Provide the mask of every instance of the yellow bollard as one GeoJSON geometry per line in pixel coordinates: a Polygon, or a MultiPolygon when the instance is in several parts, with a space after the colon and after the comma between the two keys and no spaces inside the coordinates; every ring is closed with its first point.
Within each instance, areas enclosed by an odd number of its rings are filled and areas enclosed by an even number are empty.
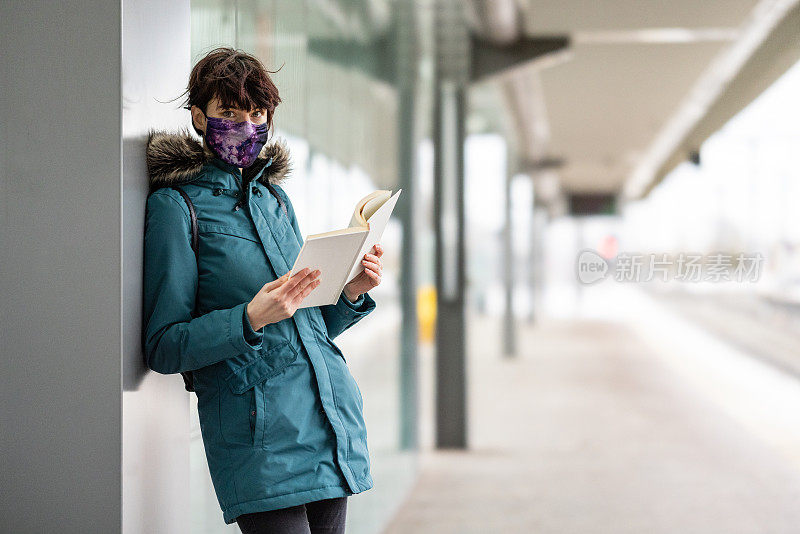
{"type": "Polygon", "coordinates": [[[419,341],[428,343],[433,341],[434,338],[436,314],[436,290],[435,286],[429,284],[418,287],[417,307],[419,341]]]}

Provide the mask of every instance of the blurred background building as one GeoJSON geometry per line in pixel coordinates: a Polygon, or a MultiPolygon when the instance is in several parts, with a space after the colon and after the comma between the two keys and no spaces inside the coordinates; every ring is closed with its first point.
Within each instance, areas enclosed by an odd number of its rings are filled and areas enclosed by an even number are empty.
{"type": "Polygon", "coordinates": [[[348,533],[614,532],[796,532],[800,519],[800,355],[800,149],[800,2],[796,0],[461,0],[190,0],[4,2],[0,5],[0,105],[0,168],[3,340],[0,532],[236,532],[237,525],[224,525],[208,473],[193,396],[183,391],[181,379],[145,371],[139,344],[142,228],[147,185],[143,153],[146,129],[188,127],[191,115],[177,104],[192,65],[216,46],[231,46],[257,55],[272,72],[282,100],[275,113],[275,135],[288,141],[295,169],[285,185],[305,235],[347,226],[355,202],[374,189],[404,190],[384,238],[384,282],[372,292],[378,310],[337,339],[363,392],[375,488],[349,500],[348,533]]]}

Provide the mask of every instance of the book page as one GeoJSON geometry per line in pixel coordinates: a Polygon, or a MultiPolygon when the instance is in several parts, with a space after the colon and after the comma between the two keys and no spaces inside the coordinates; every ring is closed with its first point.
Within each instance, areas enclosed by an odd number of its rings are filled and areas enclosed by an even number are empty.
{"type": "Polygon", "coordinates": [[[382,236],[402,189],[400,189],[379,207],[368,220],[369,232],[356,258],[355,264],[351,268],[346,280],[349,282],[365,269],[361,262],[365,254],[369,253],[374,245],[379,242],[382,236]]]}
{"type": "Polygon", "coordinates": [[[391,190],[377,190],[364,197],[357,203],[348,227],[366,227],[368,219],[373,215],[376,210],[388,200],[391,195],[391,190]]]}

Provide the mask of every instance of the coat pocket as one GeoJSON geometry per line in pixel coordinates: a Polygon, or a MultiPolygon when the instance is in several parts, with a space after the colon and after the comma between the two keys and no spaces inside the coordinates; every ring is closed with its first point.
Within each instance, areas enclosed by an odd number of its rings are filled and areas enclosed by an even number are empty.
{"type": "Polygon", "coordinates": [[[223,438],[227,444],[261,446],[264,436],[266,409],[263,383],[279,374],[296,359],[299,353],[295,347],[287,340],[268,348],[259,350],[256,358],[231,372],[225,379],[230,391],[220,399],[220,412],[223,438]]]}
{"type": "Polygon", "coordinates": [[[255,385],[275,376],[296,359],[298,355],[297,349],[291,345],[288,339],[276,345],[258,350],[259,355],[251,361],[231,372],[225,379],[232,393],[239,395],[250,389],[255,385]]]}

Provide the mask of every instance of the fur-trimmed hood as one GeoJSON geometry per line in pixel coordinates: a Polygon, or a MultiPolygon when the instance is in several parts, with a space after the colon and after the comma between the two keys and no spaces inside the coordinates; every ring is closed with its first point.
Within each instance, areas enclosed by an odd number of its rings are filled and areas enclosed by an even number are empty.
{"type": "MultiPolygon", "coordinates": [[[[194,180],[203,166],[216,156],[209,148],[205,146],[192,135],[187,127],[177,131],[149,130],[146,145],[146,158],[149,181],[151,190],[166,186],[178,185],[194,180]]],[[[278,139],[263,146],[255,162],[249,167],[243,169],[243,177],[247,180],[265,168],[257,180],[265,185],[272,184],[279,185],[284,181],[291,170],[290,153],[283,139],[278,139]]]]}

